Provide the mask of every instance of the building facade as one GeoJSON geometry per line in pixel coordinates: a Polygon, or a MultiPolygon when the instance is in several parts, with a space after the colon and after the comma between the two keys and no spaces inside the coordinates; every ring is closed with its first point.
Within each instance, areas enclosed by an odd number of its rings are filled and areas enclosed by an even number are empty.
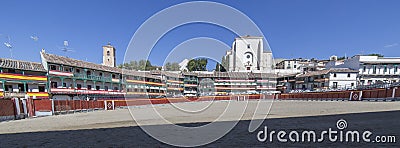
{"type": "Polygon", "coordinates": [[[358,71],[349,69],[347,68],[333,68],[331,69],[318,71],[314,71],[308,72],[304,74],[298,75],[296,78],[296,89],[301,90],[319,91],[322,90],[337,90],[352,89],[356,88],[356,86],[358,71]]]}
{"type": "Polygon", "coordinates": [[[232,45],[232,49],[227,52],[223,59],[223,64],[225,68],[226,66],[227,71],[234,72],[263,72],[270,73],[272,72],[273,62],[272,52],[264,50],[263,39],[262,37],[246,36],[235,38],[235,39],[232,45]]]}
{"type": "Polygon", "coordinates": [[[400,62],[400,58],[390,57],[367,56],[357,55],[345,60],[342,64],[335,66],[341,68],[349,68],[358,71],[357,84],[360,85],[385,84],[396,83],[400,82],[400,68],[399,70],[400,62]]]}
{"type": "Polygon", "coordinates": [[[47,80],[46,71],[40,63],[23,61],[8,59],[0,59],[0,98],[8,99],[15,98],[28,98],[26,97],[37,99],[46,99],[49,97],[48,92],[47,86],[48,86],[47,80]]]}

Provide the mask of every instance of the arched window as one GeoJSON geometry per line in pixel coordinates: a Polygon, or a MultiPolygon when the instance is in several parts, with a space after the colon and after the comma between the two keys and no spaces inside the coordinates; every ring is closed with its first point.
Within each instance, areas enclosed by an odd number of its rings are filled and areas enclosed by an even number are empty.
{"type": "Polygon", "coordinates": [[[110,51],[107,51],[107,56],[110,56],[110,51]]]}

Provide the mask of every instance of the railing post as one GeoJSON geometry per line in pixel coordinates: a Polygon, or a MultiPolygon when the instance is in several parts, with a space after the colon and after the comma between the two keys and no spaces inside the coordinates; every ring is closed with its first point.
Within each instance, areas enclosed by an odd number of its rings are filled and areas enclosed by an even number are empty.
{"type": "Polygon", "coordinates": [[[54,107],[55,103],[54,105],[54,101],[55,100],[51,99],[52,109],[52,115],[55,115],[55,105],[54,107]]]}
{"type": "Polygon", "coordinates": [[[115,110],[115,104],[113,99],[112,102],[112,109],[115,110]]]}
{"type": "Polygon", "coordinates": [[[396,88],[394,86],[392,93],[392,98],[396,98],[395,97],[396,88]]]}
{"type": "Polygon", "coordinates": [[[353,90],[350,94],[349,99],[349,101],[352,101],[353,94],[353,90]]]}
{"type": "Polygon", "coordinates": [[[20,117],[21,112],[20,111],[19,99],[18,98],[14,98],[16,113],[15,111],[16,115],[15,114],[16,119],[19,119],[20,117]]]}

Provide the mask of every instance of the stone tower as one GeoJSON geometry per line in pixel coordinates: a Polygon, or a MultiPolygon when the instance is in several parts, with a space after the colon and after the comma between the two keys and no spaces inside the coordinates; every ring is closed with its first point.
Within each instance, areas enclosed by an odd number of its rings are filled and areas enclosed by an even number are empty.
{"type": "Polygon", "coordinates": [[[116,58],[115,53],[116,49],[109,43],[107,45],[103,46],[103,62],[102,64],[106,66],[115,67],[116,67],[116,58]]]}

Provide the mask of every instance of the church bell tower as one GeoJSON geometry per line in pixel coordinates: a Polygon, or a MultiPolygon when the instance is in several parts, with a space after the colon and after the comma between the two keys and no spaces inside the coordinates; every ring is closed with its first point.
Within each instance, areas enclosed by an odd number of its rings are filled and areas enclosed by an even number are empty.
{"type": "Polygon", "coordinates": [[[116,67],[116,58],[115,53],[116,49],[109,43],[107,45],[103,46],[103,62],[102,64],[106,66],[115,67],[116,67]]]}

